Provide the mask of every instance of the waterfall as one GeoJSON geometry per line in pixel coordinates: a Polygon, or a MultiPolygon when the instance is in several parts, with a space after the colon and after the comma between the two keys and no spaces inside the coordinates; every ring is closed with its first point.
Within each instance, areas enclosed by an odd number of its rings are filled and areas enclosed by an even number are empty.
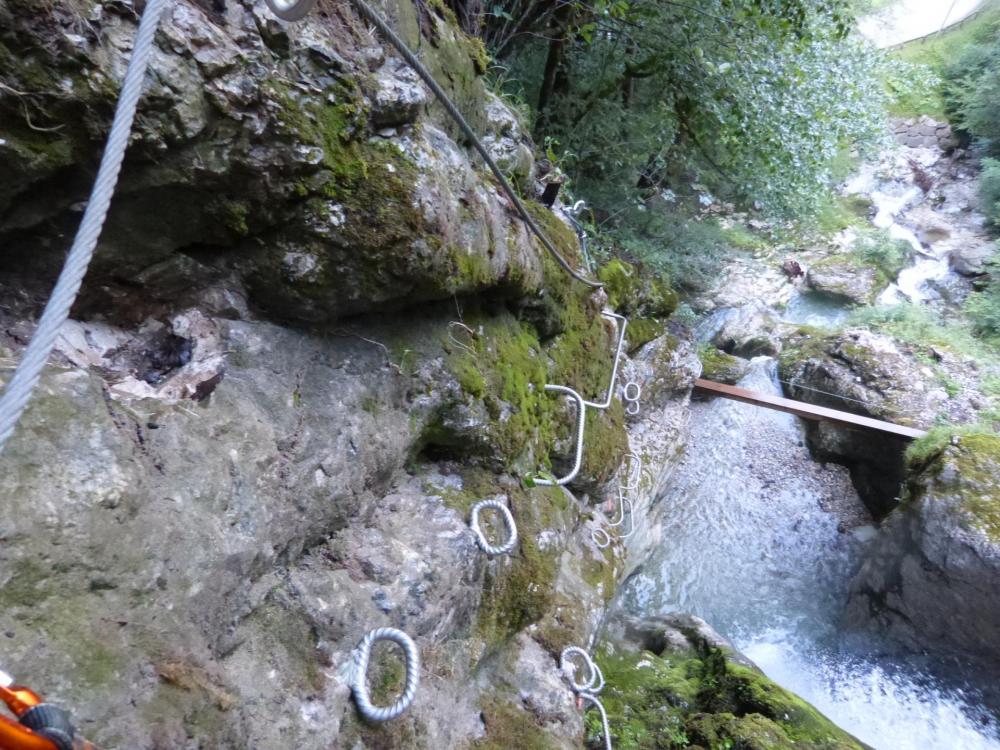
{"type": "MultiPolygon", "coordinates": [[[[797,418],[725,399],[692,404],[691,428],[686,450],[653,509],[663,527],[663,544],[625,586],[619,606],[641,616],[680,610],[698,615],[730,639],[776,681],[810,701],[848,731],[878,750],[960,750],[1000,749],[997,725],[976,712],[973,697],[945,688],[907,664],[860,658],[847,648],[839,626],[848,585],[874,529],[844,467],[821,465],[810,458],[797,418]]],[[[780,393],[771,358],[756,358],[740,386],[759,391],[780,393]]]]}

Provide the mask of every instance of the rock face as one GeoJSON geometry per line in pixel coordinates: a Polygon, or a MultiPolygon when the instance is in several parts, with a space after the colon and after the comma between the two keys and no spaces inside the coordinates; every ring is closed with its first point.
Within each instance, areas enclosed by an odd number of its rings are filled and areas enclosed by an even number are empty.
{"type": "Polygon", "coordinates": [[[624,618],[610,622],[599,647],[597,661],[609,684],[600,696],[608,712],[615,747],[671,747],[673,741],[692,748],[740,747],[749,750],[792,750],[796,748],[835,750],[865,750],[865,746],[832,724],[813,707],[774,684],[703,621],[694,616],[681,614],[649,619],[624,618]]]}
{"type": "MultiPolygon", "coordinates": [[[[500,294],[527,295],[541,290],[542,262],[522,225],[513,219],[508,200],[482,182],[468,155],[448,134],[451,126],[429,103],[428,93],[400,59],[385,50],[355,15],[340,8],[334,16],[315,13],[296,25],[279,22],[263,7],[228,3],[224,12],[182,0],[166,10],[123,176],[77,311],[130,323],[204,302],[218,284],[238,290],[252,308],[280,320],[312,323],[491,289],[500,294]]],[[[59,267],[87,195],[136,27],[133,11],[125,6],[59,0],[55,3],[0,3],[0,82],[7,93],[0,100],[0,159],[5,173],[0,195],[0,272],[35,305],[59,267]]],[[[416,46],[487,139],[500,161],[527,177],[532,171],[531,149],[515,116],[484,89],[482,46],[459,33],[443,10],[422,15],[411,2],[398,2],[389,9],[404,37],[416,46]]]]}
{"type": "MultiPolygon", "coordinates": [[[[804,327],[789,339],[779,359],[779,374],[790,397],[810,403],[926,430],[939,423],[975,423],[985,405],[991,403],[976,363],[946,348],[910,343],[864,329],[852,329],[830,335],[804,327]]],[[[821,422],[806,424],[809,446],[821,460],[831,460],[849,466],[856,487],[874,516],[883,517],[896,505],[905,473],[903,454],[908,443],[890,436],[821,422]]]]}
{"type": "Polygon", "coordinates": [[[913,465],[902,505],[889,516],[854,582],[846,617],[850,626],[874,629],[904,650],[959,658],[989,673],[1000,664],[1000,649],[996,636],[1000,612],[1000,596],[996,584],[1000,570],[1000,439],[996,435],[956,435],[913,465]]]}
{"type": "MultiPolygon", "coordinates": [[[[616,338],[601,313],[607,296],[569,281],[515,219],[507,200],[481,174],[417,79],[343,6],[319,11],[295,26],[281,23],[259,5],[177,2],[167,12],[118,194],[92,272],[23,422],[0,458],[0,632],[6,633],[2,667],[71,710],[83,733],[101,746],[143,749],[507,748],[528,734],[542,747],[579,748],[584,725],[555,658],[565,645],[589,643],[625,565],[621,542],[599,549],[591,536],[603,518],[592,506],[618,471],[629,443],[622,403],[588,414],[584,462],[572,491],[531,485],[541,470],[561,473],[572,463],[574,410],[544,390],[546,383],[568,384],[593,400],[606,391],[616,338]],[[421,687],[409,712],[379,726],[360,721],[348,692],[353,649],[369,629],[389,624],[410,633],[422,654],[421,687]],[[490,559],[477,546],[467,521],[474,501],[500,497],[510,505],[521,536],[514,554],[490,559]]],[[[123,4],[0,2],[0,306],[0,368],[18,361],[77,222],[135,31],[135,13],[123,4]]],[[[515,114],[484,89],[482,47],[460,34],[447,11],[400,0],[384,8],[506,167],[532,185],[533,148],[515,114]]],[[[687,382],[639,363],[628,371],[650,397],[632,425],[681,422],[687,382]]],[[[661,333],[672,293],[659,284],[656,301],[633,289],[628,300],[650,319],[642,357],[670,363],[691,347],[661,333]]],[[[377,650],[369,676],[376,703],[389,704],[401,686],[398,660],[377,650]]],[[[575,236],[552,212],[533,205],[537,219],[571,262],[580,256],[575,236]]],[[[668,454],[677,433],[661,427],[658,445],[668,454]]]]}
{"type": "MultiPolygon", "coordinates": [[[[922,372],[922,366],[892,338],[860,329],[830,335],[814,334],[807,331],[792,339],[779,358],[779,373],[789,397],[809,403],[916,427],[925,427],[948,399],[948,393],[939,387],[930,387],[931,371],[922,372]]],[[[833,460],[848,465],[860,494],[876,516],[884,515],[894,505],[904,473],[903,458],[906,442],[893,437],[820,422],[807,424],[807,437],[811,448],[823,460],[833,460]]]]}
{"type": "Polygon", "coordinates": [[[850,257],[831,256],[811,265],[806,275],[806,284],[815,291],[848,301],[853,304],[864,305],[873,304],[881,289],[880,285],[882,280],[874,268],[858,264],[850,257]]]}
{"type": "Polygon", "coordinates": [[[726,311],[723,315],[721,325],[711,338],[711,344],[725,353],[747,359],[759,356],[775,356],[781,349],[781,343],[776,331],[777,325],[766,305],[760,302],[756,302],[726,311]]]}
{"type": "Polygon", "coordinates": [[[945,122],[936,121],[928,116],[924,115],[918,118],[900,119],[893,122],[893,133],[901,145],[913,148],[923,147],[928,148],[938,148],[943,151],[948,152],[956,148],[958,143],[949,125],[945,122]]]}

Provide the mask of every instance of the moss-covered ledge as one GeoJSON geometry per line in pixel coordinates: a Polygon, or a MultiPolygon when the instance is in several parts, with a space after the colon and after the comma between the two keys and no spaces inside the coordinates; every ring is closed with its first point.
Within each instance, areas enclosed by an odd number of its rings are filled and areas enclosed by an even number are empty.
{"type": "MultiPolygon", "coordinates": [[[[595,656],[608,684],[600,696],[608,712],[614,747],[623,750],[715,750],[719,748],[739,748],[743,750],[866,750],[866,746],[836,726],[812,706],[771,681],[698,618],[684,614],[645,619],[622,618],[612,622],[595,656]]],[[[588,747],[599,747],[600,721],[596,712],[587,714],[588,747]]]]}

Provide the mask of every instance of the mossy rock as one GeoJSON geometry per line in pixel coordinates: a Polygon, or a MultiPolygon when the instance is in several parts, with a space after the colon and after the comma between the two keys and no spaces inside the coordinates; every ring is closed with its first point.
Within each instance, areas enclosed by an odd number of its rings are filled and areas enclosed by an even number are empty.
{"type": "Polygon", "coordinates": [[[599,269],[598,276],[603,283],[608,297],[609,305],[621,314],[631,317],[665,318],[672,314],[677,307],[678,299],[676,292],[671,288],[668,281],[655,274],[650,268],[635,266],[620,259],[612,259],[599,269]]]}
{"type": "Polygon", "coordinates": [[[945,428],[933,431],[909,449],[907,455],[910,470],[914,472],[909,481],[910,493],[915,496],[922,495],[922,484],[928,474],[936,478],[936,486],[958,501],[952,507],[959,521],[968,528],[982,533],[994,544],[1000,544],[1000,435],[989,433],[978,427],[965,428],[945,428]]]}
{"type": "Polygon", "coordinates": [[[646,344],[662,336],[666,331],[666,324],[654,318],[638,318],[629,320],[628,326],[626,330],[627,350],[630,355],[637,351],[646,344]]]}
{"type": "Polygon", "coordinates": [[[537,724],[539,718],[524,708],[500,696],[492,695],[485,698],[481,704],[481,714],[486,733],[486,737],[475,741],[469,746],[470,750],[550,750],[552,743],[544,729],[537,724]]]}
{"type": "MultiPolygon", "coordinates": [[[[486,413],[485,424],[475,424],[474,434],[429,435],[433,443],[447,448],[456,458],[477,458],[494,468],[531,476],[541,470],[565,469],[572,456],[576,406],[567,407],[568,399],[546,391],[545,384],[568,385],[588,400],[602,401],[608,390],[616,345],[615,326],[600,315],[593,291],[571,279],[549,259],[545,260],[546,294],[558,319],[559,333],[545,341],[537,327],[502,311],[466,309],[464,322],[475,331],[468,348],[454,347],[446,364],[461,386],[461,402],[452,407],[463,414],[486,413]]],[[[580,486],[593,487],[607,481],[621,464],[627,447],[622,406],[616,399],[608,410],[588,410],[583,468],[580,475],[580,486]]],[[[457,419],[450,422],[459,426],[473,423],[457,419]]]]}
{"type": "MultiPolygon", "coordinates": [[[[865,746],[837,727],[813,707],[774,683],[738,655],[701,621],[684,615],[642,621],[632,620],[623,641],[620,635],[601,645],[596,659],[608,683],[601,696],[608,713],[614,746],[636,750],[670,750],[700,745],[707,748],[727,747],[748,750],[867,750],[865,746]],[[643,649],[643,645],[659,648],[659,653],[643,649]]],[[[595,714],[587,716],[588,735],[592,746],[596,748],[601,726],[595,714]]]]}
{"type": "Polygon", "coordinates": [[[699,356],[702,366],[702,378],[709,380],[734,386],[747,372],[749,364],[746,360],[726,353],[713,347],[706,346],[699,350],[699,356]]]}

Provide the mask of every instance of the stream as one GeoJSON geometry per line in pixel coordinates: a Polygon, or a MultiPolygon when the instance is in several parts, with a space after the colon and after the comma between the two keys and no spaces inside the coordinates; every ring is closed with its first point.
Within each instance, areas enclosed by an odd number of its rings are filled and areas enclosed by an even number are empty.
{"type": "MultiPolygon", "coordinates": [[[[625,585],[619,605],[630,612],[645,615],[676,611],[690,612],[704,618],[780,684],[809,701],[846,730],[878,750],[1000,750],[1000,732],[994,722],[975,709],[975,695],[944,687],[911,664],[855,656],[839,626],[849,582],[875,529],[844,468],[812,461],[796,417],[727,400],[694,403],[687,446],[653,511],[662,519],[665,543],[625,585]]],[[[773,359],[756,358],[741,385],[757,391],[779,393],[773,359]]],[[[877,651],[878,643],[865,643],[866,651],[877,651]]]]}

